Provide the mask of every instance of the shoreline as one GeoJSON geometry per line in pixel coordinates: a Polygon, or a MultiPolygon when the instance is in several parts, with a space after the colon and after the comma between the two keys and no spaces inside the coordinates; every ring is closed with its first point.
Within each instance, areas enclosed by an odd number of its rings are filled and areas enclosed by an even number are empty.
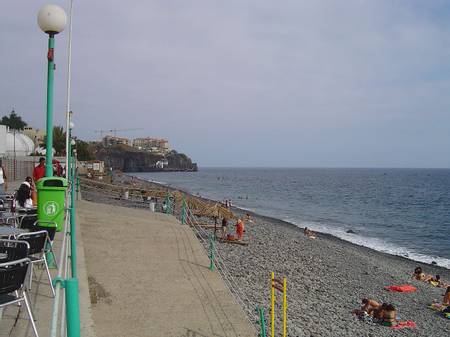
{"type": "MultiPolygon", "coordinates": [[[[315,233],[332,240],[337,240],[340,242],[353,245],[388,256],[392,256],[400,258],[426,266],[443,268],[442,270],[450,271],[450,266],[448,267],[419,260],[416,260],[410,257],[402,256],[404,255],[390,253],[350,241],[333,234],[325,232],[314,230],[315,233]]],[[[262,215],[256,211],[237,206],[232,206],[232,211],[236,211],[245,214],[245,213],[265,219],[269,221],[278,222],[279,225],[292,226],[297,229],[302,230],[303,228],[292,222],[274,217],[276,216],[262,215]]],[[[162,182],[158,182],[146,179],[127,173],[124,176],[132,177],[142,182],[153,184],[159,187],[167,188],[173,191],[178,190],[191,196],[207,201],[221,203],[221,201],[201,196],[195,195],[181,188],[162,182]]],[[[440,259],[448,259],[441,257],[437,257],[440,259]]],[[[428,257],[434,261],[433,257],[428,257]]]]}

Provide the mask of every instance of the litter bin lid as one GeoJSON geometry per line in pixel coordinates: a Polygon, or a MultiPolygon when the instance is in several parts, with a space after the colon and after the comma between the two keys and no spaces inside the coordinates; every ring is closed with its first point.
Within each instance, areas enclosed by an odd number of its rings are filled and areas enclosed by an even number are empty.
{"type": "Polygon", "coordinates": [[[37,189],[45,189],[49,188],[52,189],[56,189],[63,188],[63,189],[67,188],[68,184],[66,179],[65,178],[57,177],[44,177],[40,179],[39,179],[36,184],[37,189]]]}

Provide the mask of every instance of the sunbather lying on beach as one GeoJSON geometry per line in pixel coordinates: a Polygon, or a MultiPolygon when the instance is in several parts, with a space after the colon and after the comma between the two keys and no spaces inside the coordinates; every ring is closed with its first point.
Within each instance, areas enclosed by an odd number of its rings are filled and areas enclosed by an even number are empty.
{"type": "Polygon", "coordinates": [[[427,275],[423,272],[421,267],[416,267],[411,278],[421,281],[427,282],[434,286],[439,287],[448,287],[449,285],[442,281],[439,275],[431,276],[433,275],[427,275]]]}
{"type": "Polygon", "coordinates": [[[361,308],[359,309],[354,309],[352,313],[358,316],[366,315],[371,316],[373,316],[373,313],[380,308],[381,308],[382,305],[376,301],[371,299],[369,299],[363,298],[361,304],[361,308]]]}
{"type": "Polygon", "coordinates": [[[363,299],[361,309],[356,309],[352,312],[360,318],[365,321],[369,321],[375,323],[379,323],[385,326],[392,327],[398,325],[397,315],[397,311],[395,307],[391,304],[384,303],[380,305],[377,301],[367,299],[363,299]]]}

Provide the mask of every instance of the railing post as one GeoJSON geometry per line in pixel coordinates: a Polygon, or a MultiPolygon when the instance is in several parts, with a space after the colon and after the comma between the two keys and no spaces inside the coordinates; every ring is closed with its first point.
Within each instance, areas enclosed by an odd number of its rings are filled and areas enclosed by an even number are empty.
{"type": "Polygon", "coordinates": [[[76,176],[76,200],[79,200],[80,186],[80,180],[77,173],[76,176]]]}
{"type": "Polygon", "coordinates": [[[275,279],[274,272],[272,272],[271,275],[271,337],[275,337],[275,311],[274,313],[275,307],[275,284],[274,277],[275,279]]]}
{"type": "Polygon", "coordinates": [[[287,293],[286,295],[287,288],[286,283],[286,279],[284,276],[283,281],[283,337],[286,337],[287,335],[287,293]]]}
{"type": "Polygon", "coordinates": [[[266,328],[264,312],[264,308],[261,308],[257,307],[256,310],[258,314],[259,319],[257,322],[260,326],[260,331],[259,336],[262,337],[266,337],[266,328]]]}
{"type": "Polygon", "coordinates": [[[168,193],[165,199],[165,202],[166,208],[164,212],[164,213],[169,214],[169,206],[170,200],[169,195],[168,193]]]}
{"type": "Polygon", "coordinates": [[[183,197],[181,213],[181,222],[183,225],[186,224],[186,201],[184,195],[183,197]]]}
{"type": "Polygon", "coordinates": [[[209,243],[210,241],[209,250],[210,250],[209,255],[210,261],[210,265],[209,269],[212,271],[214,271],[214,241],[212,237],[213,236],[209,236],[209,243]]]}
{"type": "MultiPolygon", "coordinates": [[[[74,183],[76,178],[73,170],[71,176],[71,195],[70,200],[71,198],[70,215],[70,224],[71,246],[71,272],[72,277],[77,278],[77,262],[76,239],[76,223],[75,200],[75,187],[74,183]]],[[[72,166],[74,162],[72,159],[72,166]]]]}
{"type": "Polygon", "coordinates": [[[78,287],[78,281],[76,278],[73,278],[65,280],[66,309],[67,323],[67,337],[80,337],[80,312],[79,308],[78,287]]]}

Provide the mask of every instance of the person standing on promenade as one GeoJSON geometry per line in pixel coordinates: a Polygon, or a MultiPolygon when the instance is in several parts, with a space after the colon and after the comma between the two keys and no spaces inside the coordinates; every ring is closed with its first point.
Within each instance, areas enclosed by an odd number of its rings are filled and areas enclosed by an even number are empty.
{"type": "Polygon", "coordinates": [[[0,195],[3,195],[7,190],[8,185],[7,184],[7,176],[5,168],[3,166],[2,159],[0,159],[0,195]]]}
{"type": "Polygon", "coordinates": [[[33,178],[35,182],[35,183],[40,179],[44,177],[45,177],[45,158],[41,157],[39,160],[39,164],[34,168],[33,173],[33,178]]]}

